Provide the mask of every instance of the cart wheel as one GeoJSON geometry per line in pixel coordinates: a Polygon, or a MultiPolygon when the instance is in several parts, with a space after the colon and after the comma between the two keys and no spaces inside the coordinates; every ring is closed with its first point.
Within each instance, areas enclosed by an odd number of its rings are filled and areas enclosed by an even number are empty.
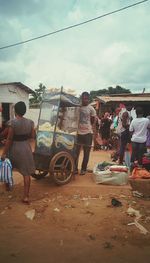
{"type": "Polygon", "coordinates": [[[48,171],[37,170],[36,169],[34,174],[31,174],[32,177],[38,180],[39,180],[45,177],[48,173],[48,171]]]}
{"type": "Polygon", "coordinates": [[[59,152],[53,157],[50,163],[50,173],[52,176],[54,180],[57,185],[62,185],[66,184],[70,181],[73,174],[74,168],[74,162],[73,158],[69,153],[65,152],[59,152]]]}

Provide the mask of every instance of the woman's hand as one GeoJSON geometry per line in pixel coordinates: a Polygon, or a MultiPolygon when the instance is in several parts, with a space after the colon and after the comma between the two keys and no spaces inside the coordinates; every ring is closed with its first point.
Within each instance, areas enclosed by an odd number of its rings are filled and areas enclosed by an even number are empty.
{"type": "Polygon", "coordinates": [[[2,154],[1,156],[1,160],[4,161],[6,158],[6,154],[2,154]]]}

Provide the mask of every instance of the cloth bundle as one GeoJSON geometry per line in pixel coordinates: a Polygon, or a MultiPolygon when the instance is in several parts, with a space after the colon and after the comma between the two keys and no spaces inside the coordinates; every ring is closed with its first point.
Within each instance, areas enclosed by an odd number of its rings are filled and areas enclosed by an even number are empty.
{"type": "Polygon", "coordinates": [[[116,185],[126,185],[128,182],[128,169],[126,166],[110,164],[105,162],[96,164],[93,170],[93,177],[94,181],[98,184],[116,185]]]}
{"type": "Polygon", "coordinates": [[[150,172],[145,169],[146,168],[135,167],[133,170],[130,178],[135,179],[150,179],[150,172]]]}

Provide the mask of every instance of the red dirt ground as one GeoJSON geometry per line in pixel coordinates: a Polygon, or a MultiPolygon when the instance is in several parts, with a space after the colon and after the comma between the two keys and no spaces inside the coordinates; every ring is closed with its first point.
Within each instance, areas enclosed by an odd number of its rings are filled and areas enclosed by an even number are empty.
{"type": "MultiPolygon", "coordinates": [[[[135,225],[128,226],[128,223],[133,222],[134,217],[127,215],[127,210],[130,205],[135,209],[140,211],[142,216],[139,222],[150,232],[150,201],[133,197],[130,186],[116,186],[96,185],[92,178],[92,174],[89,173],[84,176],[78,176],[67,185],[59,187],[55,185],[49,176],[40,181],[32,180],[31,195],[31,205],[27,206],[22,204],[21,200],[23,189],[23,184],[22,177],[16,171],[14,173],[15,186],[13,192],[5,192],[3,185],[0,185],[0,262],[5,263],[9,262],[22,263],[26,262],[30,263],[45,263],[49,262],[74,263],[78,262],[95,263],[105,262],[114,263],[126,263],[130,262],[134,263],[149,262],[150,254],[150,234],[143,235],[135,225]],[[121,201],[123,205],[120,207],[111,207],[111,197],[115,197],[121,201]],[[35,209],[35,216],[33,220],[28,219],[25,215],[26,211],[35,209]]],[[[91,153],[89,168],[90,170],[98,162],[106,160],[110,161],[110,152],[98,151],[91,153]]]]}

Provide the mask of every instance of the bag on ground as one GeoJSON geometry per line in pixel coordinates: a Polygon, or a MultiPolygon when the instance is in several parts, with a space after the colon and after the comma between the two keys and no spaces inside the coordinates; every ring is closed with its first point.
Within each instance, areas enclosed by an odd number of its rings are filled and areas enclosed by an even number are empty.
{"type": "Polygon", "coordinates": [[[12,165],[9,159],[5,159],[3,162],[0,158],[0,182],[4,182],[7,183],[11,186],[13,186],[13,182],[12,171],[12,165]]]}
{"type": "Polygon", "coordinates": [[[128,168],[125,166],[119,166],[113,165],[107,166],[106,170],[101,170],[100,168],[102,164],[98,164],[94,167],[93,172],[93,178],[96,184],[116,185],[126,185],[128,182],[128,168]]]}

